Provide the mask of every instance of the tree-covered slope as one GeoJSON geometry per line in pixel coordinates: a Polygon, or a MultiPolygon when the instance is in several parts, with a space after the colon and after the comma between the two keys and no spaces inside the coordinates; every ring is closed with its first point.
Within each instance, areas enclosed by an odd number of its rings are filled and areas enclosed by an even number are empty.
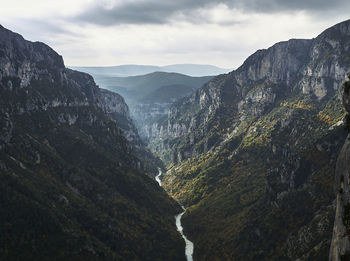
{"type": "Polygon", "coordinates": [[[173,105],[167,118],[158,122],[159,138],[154,138],[150,145],[170,166],[164,177],[163,183],[169,193],[188,206],[184,219],[185,230],[195,245],[195,258],[201,260],[294,260],[299,258],[303,260],[327,260],[334,217],[333,177],[337,157],[346,135],[343,125],[344,111],[341,101],[341,84],[350,66],[348,51],[350,47],[350,21],[345,21],[327,30],[311,41],[294,39],[276,44],[267,50],[259,50],[247,59],[241,67],[227,75],[220,75],[211,80],[190,97],[185,98],[173,105]]]}
{"type": "Polygon", "coordinates": [[[184,260],[184,244],[174,225],[174,215],[181,211],[181,207],[165,193],[145,170],[156,169],[152,162],[145,162],[145,158],[139,156],[140,151],[146,151],[139,142],[135,141],[137,134],[127,136],[129,130],[111,115],[120,112],[106,102],[105,97],[89,75],[65,68],[62,58],[45,44],[26,41],[19,35],[0,26],[0,188],[0,260],[184,260]]]}

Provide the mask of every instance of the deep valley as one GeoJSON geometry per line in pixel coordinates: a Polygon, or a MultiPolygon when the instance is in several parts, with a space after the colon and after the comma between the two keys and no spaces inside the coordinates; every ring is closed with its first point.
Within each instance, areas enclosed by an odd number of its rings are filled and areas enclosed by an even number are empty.
{"type": "Polygon", "coordinates": [[[238,260],[324,260],[337,261],[350,260],[350,181],[349,177],[350,81],[350,19],[327,29],[313,39],[291,39],[257,51],[248,57],[240,67],[231,71],[208,65],[180,64],[169,66],[142,66],[130,65],[110,67],[66,67],[62,57],[46,44],[27,40],[0,25],[0,260],[185,260],[189,261],[238,260]]]}

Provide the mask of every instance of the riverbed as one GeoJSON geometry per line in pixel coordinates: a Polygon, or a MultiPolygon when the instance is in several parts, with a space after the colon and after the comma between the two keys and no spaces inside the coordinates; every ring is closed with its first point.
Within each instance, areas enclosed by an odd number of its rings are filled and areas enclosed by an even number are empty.
{"type": "MultiPolygon", "coordinates": [[[[188,261],[193,261],[193,257],[194,243],[187,239],[183,232],[183,228],[181,223],[181,219],[186,210],[181,204],[181,206],[183,210],[184,211],[175,216],[175,222],[177,229],[181,235],[185,242],[185,253],[187,260],[188,261]]],[[[158,169],[158,174],[155,178],[159,185],[160,186],[162,186],[162,183],[160,178],[162,174],[162,173],[161,169],[158,169]]]]}

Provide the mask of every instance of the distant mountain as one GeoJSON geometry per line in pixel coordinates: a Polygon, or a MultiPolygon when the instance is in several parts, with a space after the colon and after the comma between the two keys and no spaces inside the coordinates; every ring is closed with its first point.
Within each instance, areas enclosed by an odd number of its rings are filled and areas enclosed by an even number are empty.
{"type": "Polygon", "coordinates": [[[190,64],[176,64],[172,65],[162,66],[140,65],[121,65],[117,66],[85,67],[79,67],[71,66],[70,68],[88,73],[94,76],[117,76],[121,77],[134,76],[140,75],[147,74],[158,71],[165,72],[171,72],[185,74],[191,76],[206,76],[211,75],[211,76],[230,72],[233,69],[226,69],[217,67],[212,65],[190,64]]]}
{"type": "Polygon", "coordinates": [[[163,86],[155,90],[149,94],[140,99],[140,103],[170,103],[174,102],[179,99],[189,95],[194,91],[196,90],[196,88],[185,85],[177,84],[172,84],[174,85],[169,85],[163,86]]]}
{"type": "Polygon", "coordinates": [[[72,66],[68,68],[70,68],[91,74],[95,77],[96,75],[101,76],[109,76],[111,77],[116,76],[121,77],[134,76],[146,74],[154,72],[159,71],[161,67],[157,66],[143,65],[122,65],[118,66],[114,66],[88,67],[78,67],[72,66]]]}
{"type": "Polygon", "coordinates": [[[161,87],[168,85],[185,85],[195,89],[199,88],[201,86],[213,78],[212,76],[198,77],[193,77],[181,74],[175,73],[158,72],[154,72],[149,74],[136,76],[122,77],[112,77],[104,76],[94,77],[99,86],[106,89],[120,93],[126,100],[130,104],[134,103],[161,87]]]}
{"type": "MultiPolygon", "coordinates": [[[[99,74],[93,74],[96,83],[102,88],[121,94],[130,107],[132,116],[136,121],[141,137],[146,141],[148,136],[143,134],[148,133],[148,129],[154,122],[158,120],[164,115],[168,113],[168,109],[172,102],[187,95],[189,95],[194,91],[213,78],[213,76],[194,77],[178,73],[160,72],[158,71],[142,75],[123,77],[110,76],[112,72],[111,68],[97,68],[97,70],[85,70],[89,72],[105,73],[105,75],[99,74]]],[[[145,66],[135,66],[138,72],[144,71],[152,68],[145,66]]],[[[129,70],[132,65],[122,67],[125,72],[129,70]]]]}
{"type": "Polygon", "coordinates": [[[170,65],[161,67],[161,71],[170,72],[175,72],[192,76],[205,76],[210,75],[212,76],[230,72],[233,69],[228,69],[220,68],[212,65],[208,65],[188,64],[176,64],[174,65],[170,65]]]}
{"type": "Polygon", "coordinates": [[[153,122],[157,121],[163,116],[167,114],[169,106],[175,101],[185,96],[189,95],[211,79],[213,78],[212,76],[198,77],[193,77],[177,73],[157,72],[146,74],[146,75],[123,77],[104,77],[96,78],[96,80],[100,86],[115,92],[119,93],[123,96],[130,107],[132,116],[135,120],[141,136],[146,142],[148,138],[145,134],[149,132],[147,129],[152,126],[153,122]]]}

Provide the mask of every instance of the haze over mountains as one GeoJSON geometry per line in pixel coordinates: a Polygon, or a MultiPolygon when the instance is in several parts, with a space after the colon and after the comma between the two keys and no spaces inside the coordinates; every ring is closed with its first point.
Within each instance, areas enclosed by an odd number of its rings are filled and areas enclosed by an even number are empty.
{"type": "Polygon", "coordinates": [[[185,85],[191,88],[197,89],[212,78],[213,76],[194,77],[181,74],[177,73],[157,72],[153,72],[148,74],[142,75],[123,77],[119,77],[101,76],[95,77],[97,84],[102,88],[108,89],[120,93],[127,100],[130,105],[136,102],[152,92],[164,86],[172,85],[176,84],[185,85]]]}
{"type": "Polygon", "coordinates": [[[127,65],[95,67],[94,66],[88,67],[84,67],[70,66],[68,67],[74,69],[88,73],[94,76],[114,76],[123,77],[141,75],[147,74],[155,72],[169,72],[183,74],[190,76],[212,76],[229,72],[233,69],[226,69],[217,67],[212,65],[190,64],[175,64],[171,65],[163,66],[141,65],[127,65]]]}
{"type": "MultiPolygon", "coordinates": [[[[111,76],[106,70],[104,75],[99,74],[97,75],[93,74],[97,84],[101,87],[120,94],[124,97],[130,108],[131,115],[134,119],[139,131],[140,136],[146,141],[148,138],[143,126],[149,126],[160,119],[167,114],[171,104],[177,100],[190,94],[214,77],[212,76],[207,76],[195,77],[173,72],[162,72],[158,71],[142,75],[122,77],[111,76]]],[[[135,72],[146,72],[142,69],[150,69],[146,66],[121,66],[121,68],[133,70],[135,72]]],[[[188,65],[184,67],[201,68],[204,66],[196,65],[188,65]]],[[[182,65],[168,66],[172,68],[182,67],[182,65]]],[[[99,72],[100,68],[94,68],[93,72],[99,72]]],[[[102,68],[103,72],[106,68],[102,68]]],[[[86,72],[91,71],[86,69],[86,72]]],[[[213,68],[209,66],[209,69],[213,68]]],[[[208,66],[203,67],[208,68],[208,66]]]]}

